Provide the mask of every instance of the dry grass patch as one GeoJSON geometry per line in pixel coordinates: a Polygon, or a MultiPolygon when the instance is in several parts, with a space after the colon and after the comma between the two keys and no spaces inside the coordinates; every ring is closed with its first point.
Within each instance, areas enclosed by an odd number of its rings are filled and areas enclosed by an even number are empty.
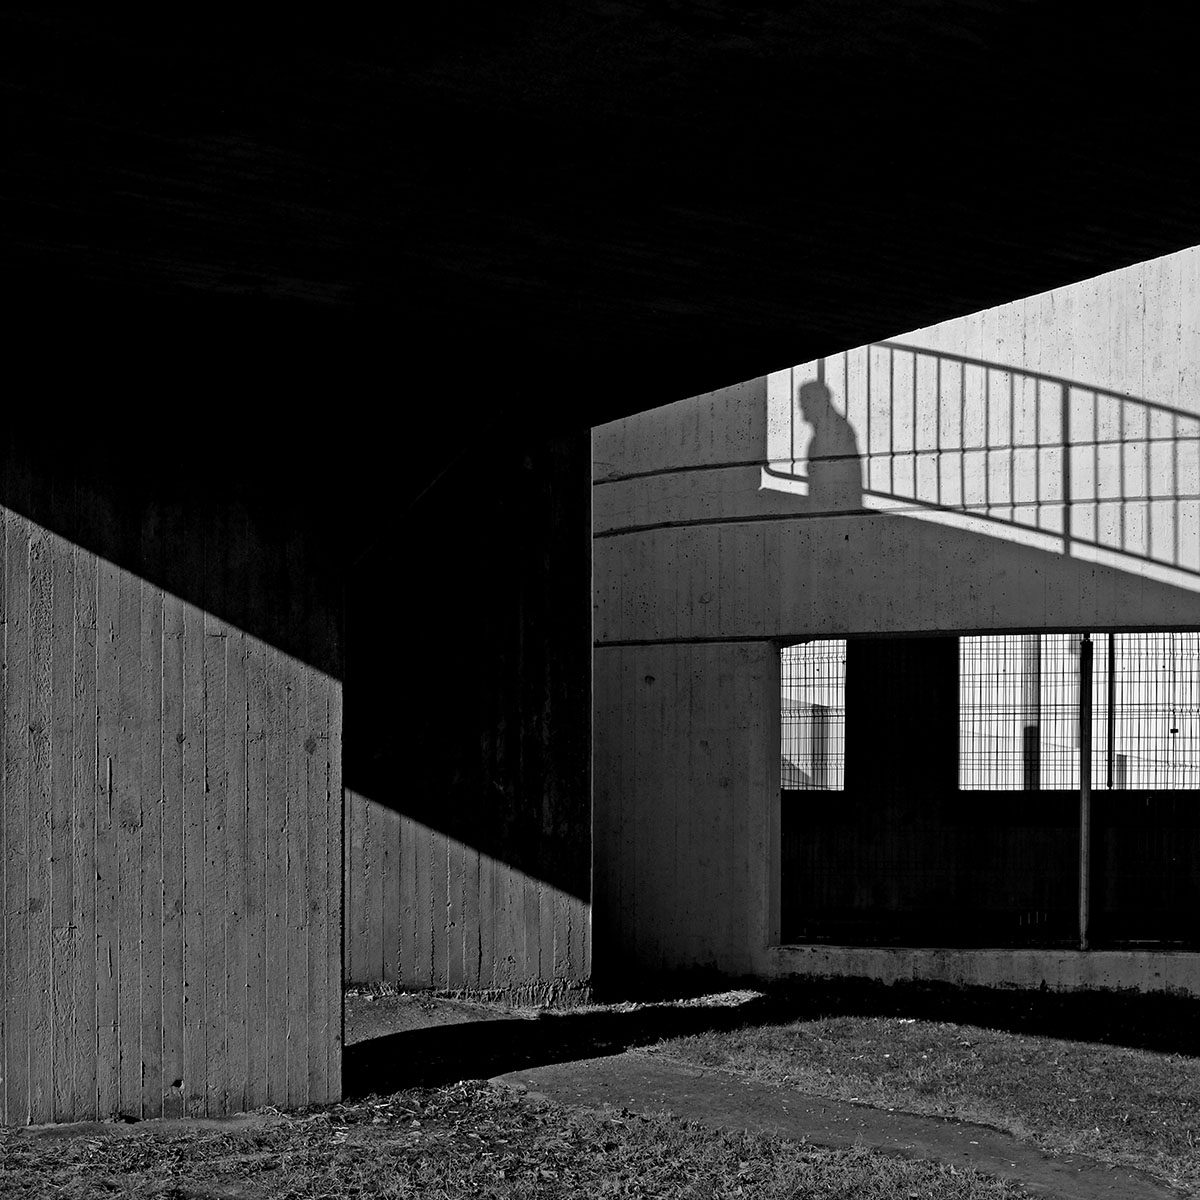
{"type": "Polygon", "coordinates": [[[723,1133],[666,1116],[560,1108],[480,1083],[467,1083],[290,1115],[272,1114],[260,1127],[230,1132],[195,1130],[52,1138],[0,1130],[0,1195],[7,1200],[89,1200],[94,1197],[158,1200],[317,1200],[336,1197],[410,1198],[478,1197],[489,1200],[523,1197],[654,1197],[663,1200],[721,1200],[738,1198],[812,1200],[1013,1200],[1020,1194],[1009,1185],[964,1170],[855,1150],[827,1150],[764,1135],[723,1133]]]}
{"type": "Polygon", "coordinates": [[[1081,1153],[1103,1161],[1142,1169],[1191,1189],[1200,1190],[1200,1058],[909,1018],[874,1016],[845,1016],[802,1020],[678,1038],[660,1043],[656,1051],[691,1063],[728,1068],[805,1092],[923,1114],[953,1116],[1006,1130],[1051,1152],[1081,1153]]]}

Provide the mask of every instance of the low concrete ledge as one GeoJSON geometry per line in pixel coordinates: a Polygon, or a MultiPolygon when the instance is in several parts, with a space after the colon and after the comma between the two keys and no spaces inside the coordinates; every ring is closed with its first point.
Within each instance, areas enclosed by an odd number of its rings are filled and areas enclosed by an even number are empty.
{"type": "Polygon", "coordinates": [[[769,977],[776,981],[803,978],[861,978],[888,984],[917,981],[980,987],[1008,987],[1062,991],[1130,991],[1187,996],[1200,999],[1200,953],[1147,950],[1115,950],[963,949],[786,945],[768,950],[769,977]]]}

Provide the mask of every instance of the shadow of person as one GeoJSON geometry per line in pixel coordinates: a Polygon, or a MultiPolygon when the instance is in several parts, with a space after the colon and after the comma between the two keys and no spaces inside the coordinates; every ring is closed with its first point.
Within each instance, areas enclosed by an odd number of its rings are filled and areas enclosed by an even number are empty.
{"type": "Polygon", "coordinates": [[[853,511],[862,509],[862,465],[855,431],[847,419],[833,407],[830,390],[821,381],[811,380],[800,386],[797,395],[797,403],[804,421],[812,427],[813,433],[808,446],[807,465],[810,507],[821,511],[853,511]]]}

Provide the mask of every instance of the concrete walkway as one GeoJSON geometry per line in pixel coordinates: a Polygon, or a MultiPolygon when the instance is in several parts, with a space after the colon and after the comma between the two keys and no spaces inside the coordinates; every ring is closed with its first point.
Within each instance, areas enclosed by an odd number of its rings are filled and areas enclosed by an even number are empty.
{"type": "Polygon", "coordinates": [[[971,1167],[1019,1185],[1030,1195],[1073,1200],[1120,1197],[1124,1200],[1177,1200],[1184,1194],[1129,1168],[1112,1168],[1079,1156],[1050,1157],[1000,1131],[952,1120],[903,1114],[803,1094],[784,1087],[752,1082],[723,1071],[693,1067],[635,1049],[615,1055],[523,1069],[497,1076],[490,1082],[521,1088],[559,1103],[595,1107],[607,1104],[636,1111],[667,1111],[675,1116],[723,1128],[737,1128],[785,1136],[831,1147],[863,1146],[884,1151],[971,1167]]]}

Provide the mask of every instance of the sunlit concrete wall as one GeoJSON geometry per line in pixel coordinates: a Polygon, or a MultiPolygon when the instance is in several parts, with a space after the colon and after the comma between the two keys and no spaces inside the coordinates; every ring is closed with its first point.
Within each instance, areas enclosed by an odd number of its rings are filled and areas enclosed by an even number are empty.
{"type": "MultiPolygon", "coordinates": [[[[779,449],[781,376],[754,380],[601,427],[594,433],[595,761],[594,781],[596,981],[628,979],[635,972],[698,970],[769,976],[798,969],[768,949],[778,940],[778,644],[812,636],[1121,627],[1194,627],[1200,623],[1200,560],[1156,557],[1160,543],[1105,547],[1063,534],[1062,509],[1079,509],[1088,490],[1078,481],[1064,488],[1062,467],[1096,438],[1071,406],[1103,393],[1098,405],[1146,412],[1145,402],[1180,412],[1151,432],[1176,429],[1170,476],[1152,477],[1150,493],[1188,520],[1196,444],[1188,417],[1200,411],[1200,248],[1174,256],[893,340],[907,345],[1000,364],[1047,393],[1067,379],[1069,448],[1058,447],[1060,525],[1054,526],[1053,471],[1046,471],[1045,528],[1020,526],[1016,493],[1004,495],[1008,514],[931,503],[915,488],[944,431],[922,423],[922,390],[906,396],[907,418],[890,401],[888,458],[906,445],[915,489],[900,502],[874,503],[865,462],[861,503],[834,502],[810,492],[806,441],[779,449]]],[[[820,378],[844,418],[836,363],[788,372],[783,413],[799,429],[794,388],[820,378]]],[[[1122,492],[1107,449],[1089,486],[1120,528],[1122,492]]],[[[1017,457],[999,424],[982,441],[981,471],[1017,457]]],[[[1063,426],[1061,410],[1042,443],[1034,441],[1043,467],[1063,426]]],[[[959,424],[958,475],[977,421],[959,424]]],[[[864,460],[874,446],[859,432],[864,460]]]]}
{"type": "Polygon", "coordinates": [[[852,479],[862,501],[837,505],[895,512],[1125,569],[1136,559],[1139,575],[1192,588],[1200,571],[1200,391],[1196,361],[1200,353],[1200,254],[1195,250],[1142,264],[1077,285],[778,372],[768,378],[768,460],[763,485],[803,499],[809,510],[831,507],[829,478],[852,479]],[[804,400],[812,388],[823,389],[831,404],[827,420],[804,400]]]}
{"type": "Polygon", "coordinates": [[[0,896],[0,1124],[86,1119],[218,1116],[268,1105],[296,1107],[338,1099],[342,1088],[341,901],[342,809],[340,586],[315,539],[283,505],[249,494],[221,492],[202,475],[116,474],[102,453],[73,458],[48,437],[26,445],[11,435],[0,456],[0,896]]]}

